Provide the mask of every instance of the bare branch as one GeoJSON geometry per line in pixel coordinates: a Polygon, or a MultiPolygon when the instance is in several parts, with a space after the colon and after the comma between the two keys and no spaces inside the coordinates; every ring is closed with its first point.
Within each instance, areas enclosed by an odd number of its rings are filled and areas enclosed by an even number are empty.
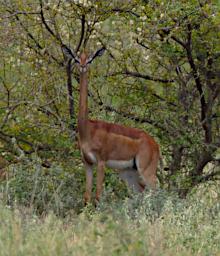
{"type": "MultiPolygon", "coordinates": [[[[17,20],[22,28],[26,33],[29,38],[33,41],[36,47],[40,50],[44,50],[44,48],[39,42],[28,29],[24,24],[19,17],[19,15],[15,15],[16,20],[17,20]]],[[[52,58],[59,66],[63,66],[64,65],[62,61],[61,63],[57,58],[52,55],[51,55],[46,51],[44,51],[44,54],[52,58]]],[[[35,51],[36,53],[42,56],[42,54],[38,51],[37,50],[37,49],[33,47],[27,42],[27,46],[31,49],[35,51]]],[[[10,13],[12,13],[12,11],[10,10],[7,11],[10,13]]]]}
{"type": "Polygon", "coordinates": [[[74,104],[73,91],[72,82],[72,78],[71,73],[72,75],[72,71],[71,58],[66,65],[67,82],[68,99],[69,101],[69,110],[70,120],[70,124],[69,126],[72,131],[75,130],[75,115],[74,104]]]}
{"type": "Polygon", "coordinates": [[[161,101],[166,102],[166,104],[171,105],[169,106],[177,107],[177,104],[174,103],[170,101],[168,101],[162,97],[156,94],[157,93],[152,93],[152,97],[153,96],[161,101]]]}
{"type": "Polygon", "coordinates": [[[9,15],[0,17],[1,19],[5,19],[10,18],[14,16],[21,15],[38,15],[41,13],[39,12],[29,12],[21,11],[17,11],[13,13],[12,13],[9,15]]]}
{"type": "Polygon", "coordinates": [[[151,49],[149,47],[142,42],[140,42],[138,38],[136,40],[137,44],[148,50],[151,49]]]}
{"type": "Polygon", "coordinates": [[[186,44],[175,36],[171,36],[171,40],[172,39],[180,45],[185,49],[186,48],[186,44]]]}
{"type": "Polygon", "coordinates": [[[192,54],[192,29],[190,24],[188,24],[188,30],[187,43],[185,49],[186,49],[188,61],[192,70],[193,76],[195,81],[196,87],[198,91],[200,96],[201,110],[201,120],[202,126],[205,132],[205,139],[206,143],[211,143],[212,138],[211,133],[210,125],[207,123],[208,121],[206,116],[207,112],[207,105],[204,94],[201,81],[198,73],[197,68],[194,62],[192,54]]]}
{"type": "Polygon", "coordinates": [[[55,33],[50,27],[46,21],[45,16],[44,18],[43,5],[43,1],[41,0],[39,0],[40,4],[40,9],[41,7],[40,12],[40,14],[42,22],[49,33],[57,40],[62,44],[62,42],[61,37],[57,34],[55,34],[55,33]]]}
{"type": "MultiPolygon", "coordinates": [[[[44,144],[36,144],[38,145],[31,143],[31,142],[24,139],[19,136],[18,136],[7,134],[2,131],[0,131],[0,140],[4,141],[11,146],[12,146],[12,139],[15,138],[18,143],[26,144],[27,145],[32,149],[30,150],[26,150],[22,149],[25,153],[29,154],[34,152],[36,150],[34,149],[49,151],[47,150],[51,150],[51,147],[48,145],[44,144]]],[[[10,150],[13,151],[13,150],[14,149],[10,150]]]]}
{"type": "Polygon", "coordinates": [[[200,118],[202,126],[205,132],[205,142],[207,143],[211,143],[212,139],[211,126],[211,118],[209,121],[207,117],[207,112],[208,108],[207,103],[205,99],[205,95],[203,89],[202,83],[200,79],[198,71],[193,58],[192,51],[192,28],[190,23],[188,23],[187,28],[188,29],[187,34],[187,42],[185,43],[183,42],[179,39],[174,36],[171,36],[171,38],[185,49],[187,56],[188,62],[191,68],[193,77],[198,91],[200,96],[201,112],[201,118],[200,118]]]}
{"type": "Polygon", "coordinates": [[[168,83],[172,83],[175,81],[171,79],[162,79],[154,77],[148,75],[142,74],[138,72],[128,71],[130,70],[126,70],[118,73],[112,74],[115,75],[125,75],[133,77],[141,78],[147,80],[153,81],[155,82],[168,83]]]}
{"type": "Polygon", "coordinates": [[[112,12],[125,13],[130,14],[138,18],[140,17],[140,15],[129,9],[114,8],[113,10],[112,8],[112,12]]]}
{"type": "Polygon", "coordinates": [[[199,177],[198,181],[197,179],[198,184],[201,183],[212,180],[216,180],[216,177],[219,177],[220,179],[220,170],[214,172],[212,172],[204,176],[199,177]]]}
{"type": "Polygon", "coordinates": [[[75,54],[76,53],[79,51],[80,47],[81,47],[85,32],[85,16],[83,13],[81,20],[81,33],[79,42],[75,50],[75,54]]]}
{"type": "Polygon", "coordinates": [[[7,112],[0,126],[0,129],[3,129],[7,123],[11,114],[12,114],[12,111],[13,113],[16,109],[18,107],[22,104],[20,103],[16,104],[15,106],[9,107],[7,112]]]}
{"type": "Polygon", "coordinates": [[[195,183],[197,182],[197,178],[202,174],[205,166],[214,159],[212,155],[213,152],[211,152],[215,150],[213,149],[208,150],[210,151],[204,150],[201,154],[200,152],[200,156],[197,162],[195,169],[193,171],[193,182],[195,183]]]}

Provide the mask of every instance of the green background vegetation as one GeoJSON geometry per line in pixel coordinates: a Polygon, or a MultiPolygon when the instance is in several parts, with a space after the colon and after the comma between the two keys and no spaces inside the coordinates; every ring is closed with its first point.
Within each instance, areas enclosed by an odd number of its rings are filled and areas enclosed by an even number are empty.
{"type": "Polygon", "coordinates": [[[10,0],[0,2],[0,12],[0,180],[0,255],[185,255],[219,255],[220,205],[219,177],[220,141],[220,43],[220,7],[218,1],[99,1],[71,0],[37,1],[10,0]],[[158,168],[158,191],[154,194],[147,192],[142,195],[135,195],[118,179],[117,174],[110,170],[106,170],[105,189],[102,201],[96,209],[91,205],[84,209],[82,197],[85,185],[85,177],[76,137],[76,121],[78,109],[79,88],[78,84],[79,78],[77,70],[73,63],[67,63],[60,48],[63,43],[78,53],[84,49],[88,52],[93,52],[104,45],[107,49],[105,54],[91,65],[89,79],[89,102],[90,118],[99,119],[143,129],[155,138],[161,148],[165,168],[158,168]]]}

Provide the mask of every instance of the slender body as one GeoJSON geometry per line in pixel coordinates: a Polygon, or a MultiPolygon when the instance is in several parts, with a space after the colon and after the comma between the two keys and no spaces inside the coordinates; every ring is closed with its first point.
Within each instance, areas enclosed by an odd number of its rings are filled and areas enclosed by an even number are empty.
{"type": "Polygon", "coordinates": [[[90,202],[93,180],[93,166],[97,164],[97,177],[96,198],[99,202],[103,187],[104,175],[104,168],[109,167],[119,171],[119,176],[131,187],[136,191],[140,192],[144,190],[145,186],[152,188],[156,188],[156,173],[159,157],[159,147],[153,138],[143,131],[138,129],[132,128],[97,120],[88,120],[88,66],[97,56],[101,56],[104,51],[103,47],[94,54],[89,57],[83,52],[79,58],[70,50],[65,46],[63,46],[63,51],[68,57],[73,59],[78,64],[80,75],[80,97],[78,121],[79,139],[79,143],[86,170],[86,191],[84,197],[86,203],[90,202]]]}

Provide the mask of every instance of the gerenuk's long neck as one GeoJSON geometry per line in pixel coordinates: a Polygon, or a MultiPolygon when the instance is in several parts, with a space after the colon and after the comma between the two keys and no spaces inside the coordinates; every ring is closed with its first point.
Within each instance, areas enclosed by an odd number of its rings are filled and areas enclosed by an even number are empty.
{"type": "Polygon", "coordinates": [[[78,125],[80,140],[82,141],[88,139],[88,73],[87,71],[85,72],[80,73],[80,97],[79,108],[78,121],[78,125]]]}

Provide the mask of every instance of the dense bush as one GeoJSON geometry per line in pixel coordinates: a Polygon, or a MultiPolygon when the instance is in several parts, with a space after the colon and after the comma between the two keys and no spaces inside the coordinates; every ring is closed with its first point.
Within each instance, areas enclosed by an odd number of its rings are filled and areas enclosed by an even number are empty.
{"type": "Polygon", "coordinates": [[[66,169],[65,172],[61,164],[55,163],[50,168],[43,168],[39,159],[33,159],[33,161],[28,161],[28,163],[11,166],[8,171],[9,179],[1,183],[1,187],[3,199],[9,205],[13,206],[15,203],[31,207],[38,213],[47,212],[51,210],[56,214],[63,215],[67,210],[79,208],[81,201],[80,195],[82,194],[83,186],[82,186],[84,175],[83,176],[80,168],[78,173],[66,169]]]}
{"type": "MultiPolygon", "coordinates": [[[[10,165],[7,171],[7,175],[8,179],[0,182],[1,199],[8,205],[13,206],[19,204],[26,207],[30,207],[38,214],[46,213],[51,211],[60,216],[65,216],[71,209],[78,213],[82,210],[83,202],[83,195],[85,188],[85,174],[81,162],[77,162],[73,158],[69,157],[59,163],[54,161],[50,168],[42,167],[42,160],[36,154],[32,154],[32,156],[25,159],[26,161],[18,164],[10,165]]],[[[117,175],[115,172],[106,170],[106,192],[104,198],[106,194],[106,202],[120,198],[122,199],[130,193],[124,183],[119,180],[117,175]]],[[[94,170],[94,190],[95,188],[95,182],[96,174],[94,170]]]]}
{"type": "Polygon", "coordinates": [[[89,1],[85,0],[63,1],[39,1],[29,0],[29,4],[19,0],[3,1],[0,7],[0,51],[1,55],[0,68],[0,159],[10,155],[10,160],[19,157],[19,152],[23,151],[28,157],[36,151],[46,159],[48,152],[55,151],[54,161],[59,162],[58,156],[67,148],[66,156],[70,154],[72,144],[76,142],[73,138],[76,132],[79,92],[79,75],[74,64],[69,66],[61,50],[63,44],[80,52],[85,48],[90,54],[102,46],[106,47],[106,53],[91,65],[89,75],[89,118],[109,121],[143,129],[153,136],[160,146],[167,167],[167,172],[161,172],[160,178],[163,188],[174,189],[184,196],[200,183],[219,179],[219,171],[215,168],[219,163],[220,114],[219,109],[220,90],[219,83],[220,63],[219,4],[205,0],[199,1],[145,1],[141,0],[127,1],[89,1]],[[206,169],[211,163],[213,168],[206,169]]]}

